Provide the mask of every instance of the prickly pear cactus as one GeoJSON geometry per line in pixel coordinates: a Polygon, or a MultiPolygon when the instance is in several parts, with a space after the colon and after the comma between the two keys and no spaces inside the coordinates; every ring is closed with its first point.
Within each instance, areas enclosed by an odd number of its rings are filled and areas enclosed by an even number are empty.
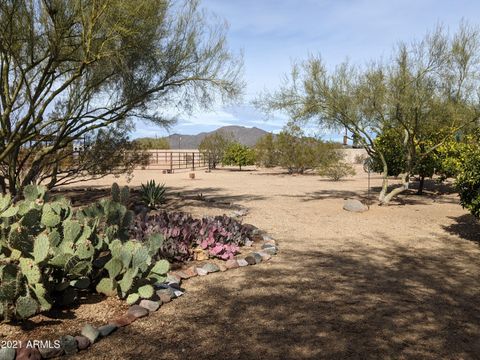
{"type": "Polygon", "coordinates": [[[114,184],[112,188],[112,198],[100,201],[75,213],[66,199],[60,198],[48,199],[45,188],[41,186],[26,186],[23,193],[24,199],[14,204],[9,195],[0,195],[0,318],[7,320],[13,318],[24,319],[51,308],[52,304],[68,305],[78,297],[78,290],[93,289],[108,296],[119,296],[131,303],[154,296],[154,283],[165,281],[169,266],[167,261],[154,262],[152,256],[156,255],[163,242],[163,236],[153,236],[145,243],[129,240],[129,229],[133,220],[133,213],[127,209],[129,190],[114,184]]]}
{"type": "MultiPolygon", "coordinates": [[[[152,258],[149,252],[149,248],[153,245],[144,244],[134,241],[128,241],[124,243],[116,239],[109,244],[109,248],[111,259],[104,265],[105,275],[109,275],[101,279],[96,287],[97,291],[109,296],[117,292],[123,298],[127,298],[127,302],[134,303],[141,298],[146,299],[151,298],[154,294],[153,284],[159,282],[164,282],[166,279],[166,274],[170,268],[168,261],[162,260],[152,264],[152,258]]],[[[158,246],[158,242],[152,247],[158,246]]]]}
{"type": "Polygon", "coordinates": [[[10,195],[0,195],[0,266],[0,317],[6,320],[13,318],[27,318],[38,312],[50,309],[53,302],[64,303],[51,298],[53,293],[67,299],[78,279],[83,279],[91,273],[93,261],[102,248],[95,247],[99,242],[93,227],[72,218],[73,212],[68,201],[61,198],[47,200],[45,187],[29,185],[23,191],[24,199],[13,205],[10,195]],[[60,291],[56,285],[66,283],[67,287],[60,291]]]}

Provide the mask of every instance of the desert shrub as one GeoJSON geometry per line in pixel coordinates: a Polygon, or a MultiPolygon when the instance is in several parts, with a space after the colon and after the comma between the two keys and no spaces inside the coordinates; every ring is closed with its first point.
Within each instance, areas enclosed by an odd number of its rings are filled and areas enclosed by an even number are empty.
{"type": "Polygon", "coordinates": [[[268,135],[259,142],[256,147],[258,156],[260,156],[259,164],[264,166],[267,163],[272,166],[280,166],[288,170],[289,174],[298,173],[302,174],[306,171],[318,168],[327,164],[340,155],[336,152],[339,146],[336,144],[325,142],[315,138],[306,136],[303,130],[298,126],[291,123],[286,126],[284,130],[274,137],[268,135]]]}
{"type": "Polygon", "coordinates": [[[460,201],[463,207],[469,210],[475,217],[480,218],[480,139],[480,131],[477,131],[474,135],[469,138],[467,144],[463,149],[462,155],[460,157],[463,161],[460,167],[460,172],[457,177],[456,182],[456,186],[459,192],[460,197],[460,201]]]}
{"type": "Polygon", "coordinates": [[[163,242],[162,235],[154,235],[142,242],[126,240],[134,215],[119,201],[128,202],[128,190],[122,189],[115,185],[112,188],[112,199],[103,200],[75,213],[67,200],[63,198],[50,198],[46,193],[46,187],[29,185],[23,190],[24,199],[13,204],[10,195],[0,195],[0,314],[4,321],[13,318],[25,319],[41,311],[49,310],[54,304],[67,305],[75,301],[81,291],[94,290],[109,295],[118,295],[132,302],[142,298],[150,298],[153,294],[152,283],[164,280],[169,267],[168,261],[153,262],[152,255],[157,253],[163,242]]]}
{"type": "Polygon", "coordinates": [[[458,177],[456,182],[459,193],[462,206],[470,211],[475,217],[480,218],[480,153],[477,153],[466,161],[464,165],[463,170],[458,177]]]}
{"type": "Polygon", "coordinates": [[[165,194],[166,190],[164,184],[156,184],[155,180],[151,180],[146,183],[141,185],[141,199],[144,204],[150,208],[155,208],[161,204],[165,201],[165,194]]]}
{"type": "Polygon", "coordinates": [[[343,161],[335,161],[320,168],[319,171],[319,175],[327,177],[334,181],[338,181],[348,176],[353,176],[356,174],[355,170],[351,164],[349,164],[342,160],[343,161]]]}
{"type": "Polygon", "coordinates": [[[358,165],[362,165],[368,159],[368,155],[364,154],[358,154],[354,156],[354,163],[358,165]]]}
{"type": "Polygon", "coordinates": [[[240,171],[243,166],[254,165],[255,161],[255,153],[253,149],[251,149],[247,146],[235,142],[230,144],[227,148],[224,155],[223,160],[223,165],[232,165],[239,166],[240,171]]]}
{"type": "Polygon", "coordinates": [[[255,146],[255,155],[256,165],[267,168],[273,167],[278,165],[278,151],[276,145],[276,140],[273,134],[269,133],[259,139],[255,146]]]}
{"type": "Polygon", "coordinates": [[[132,237],[138,240],[143,241],[156,234],[161,234],[165,240],[158,252],[158,257],[167,259],[173,261],[186,261],[192,259],[193,255],[193,249],[198,247],[207,251],[211,256],[220,258],[225,260],[232,258],[237,252],[240,246],[244,245],[245,241],[250,239],[252,235],[252,229],[244,225],[232,218],[225,216],[207,217],[200,219],[195,219],[191,215],[181,212],[162,212],[157,214],[140,216],[136,220],[131,230],[132,237]]]}
{"type": "Polygon", "coordinates": [[[202,155],[208,160],[209,168],[214,169],[216,168],[218,164],[222,162],[225,152],[228,147],[233,141],[233,134],[226,132],[218,131],[210,135],[208,135],[200,142],[199,149],[202,155]]]}

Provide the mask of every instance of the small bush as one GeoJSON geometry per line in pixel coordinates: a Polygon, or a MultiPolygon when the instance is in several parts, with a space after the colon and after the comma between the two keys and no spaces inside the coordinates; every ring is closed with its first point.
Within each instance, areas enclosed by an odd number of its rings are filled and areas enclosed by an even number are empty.
{"type": "Polygon", "coordinates": [[[257,164],[266,167],[280,166],[288,170],[290,174],[298,173],[302,174],[309,170],[315,169],[344,157],[337,151],[340,145],[323,141],[314,137],[307,136],[301,128],[293,123],[288,123],[286,127],[277,135],[268,134],[261,138],[256,145],[257,164]]]}
{"type": "Polygon", "coordinates": [[[462,166],[462,169],[456,180],[456,185],[460,195],[460,201],[463,207],[469,210],[475,217],[480,218],[480,147],[477,145],[476,147],[471,149],[465,157],[465,161],[462,166]]]}
{"type": "Polygon", "coordinates": [[[255,161],[255,154],[254,150],[250,148],[239,143],[231,143],[227,148],[224,155],[223,160],[223,165],[234,165],[239,166],[240,171],[243,167],[241,166],[254,165],[255,161]]]}
{"type": "Polygon", "coordinates": [[[355,170],[353,166],[343,161],[339,161],[319,169],[319,175],[327,177],[334,181],[338,181],[348,176],[353,176],[356,174],[355,170]]]}
{"type": "Polygon", "coordinates": [[[192,259],[193,255],[193,249],[198,247],[207,251],[211,256],[220,258],[225,260],[232,258],[237,252],[240,246],[244,245],[245,241],[251,238],[251,228],[240,223],[232,218],[225,216],[207,217],[200,219],[193,218],[188,214],[180,212],[160,212],[162,213],[151,215],[146,215],[137,218],[131,230],[131,236],[138,240],[143,241],[153,235],[162,234],[165,240],[158,253],[158,258],[165,258],[172,261],[187,261],[192,259]]]}

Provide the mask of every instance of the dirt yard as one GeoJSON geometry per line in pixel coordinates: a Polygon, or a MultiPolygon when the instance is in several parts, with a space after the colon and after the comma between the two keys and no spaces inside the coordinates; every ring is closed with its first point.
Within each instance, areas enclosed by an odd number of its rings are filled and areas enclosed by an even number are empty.
{"type": "MultiPolygon", "coordinates": [[[[359,359],[480,359],[480,225],[458,205],[458,198],[445,187],[432,187],[426,196],[418,197],[412,192],[388,207],[380,207],[374,203],[367,213],[348,213],[342,209],[345,198],[367,199],[367,175],[359,169],[355,178],[334,183],[315,176],[291,176],[274,171],[237,171],[221,170],[208,173],[197,171],[195,180],[190,180],[187,173],[165,175],[149,171],[138,171],[129,186],[136,186],[152,178],[167,185],[172,199],[168,208],[189,211],[196,215],[228,213],[239,205],[249,209],[244,221],[267,231],[279,241],[280,253],[268,263],[190,279],[184,283],[187,293],[182,297],[165,305],[156,313],[116,332],[75,358],[82,359],[359,359]]],[[[80,185],[84,187],[110,186],[113,179],[103,180],[80,185]]],[[[374,177],[371,184],[378,188],[381,179],[374,177]]],[[[83,317],[76,320],[80,329],[83,317]]]]}

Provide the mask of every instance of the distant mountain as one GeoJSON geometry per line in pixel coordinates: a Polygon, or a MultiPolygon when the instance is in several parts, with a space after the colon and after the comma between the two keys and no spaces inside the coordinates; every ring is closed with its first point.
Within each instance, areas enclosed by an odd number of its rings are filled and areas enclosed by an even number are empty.
{"type": "Polygon", "coordinates": [[[207,136],[216,132],[231,133],[236,141],[248,146],[253,146],[260,138],[269,133],[266,131],[255,127],[249,128],[241,126],[225,126],[211,132],[203,132],[196,135],[191,135],[173,134],[167,137],[171,149],[197,149],[202,140],[207,136]]]}

